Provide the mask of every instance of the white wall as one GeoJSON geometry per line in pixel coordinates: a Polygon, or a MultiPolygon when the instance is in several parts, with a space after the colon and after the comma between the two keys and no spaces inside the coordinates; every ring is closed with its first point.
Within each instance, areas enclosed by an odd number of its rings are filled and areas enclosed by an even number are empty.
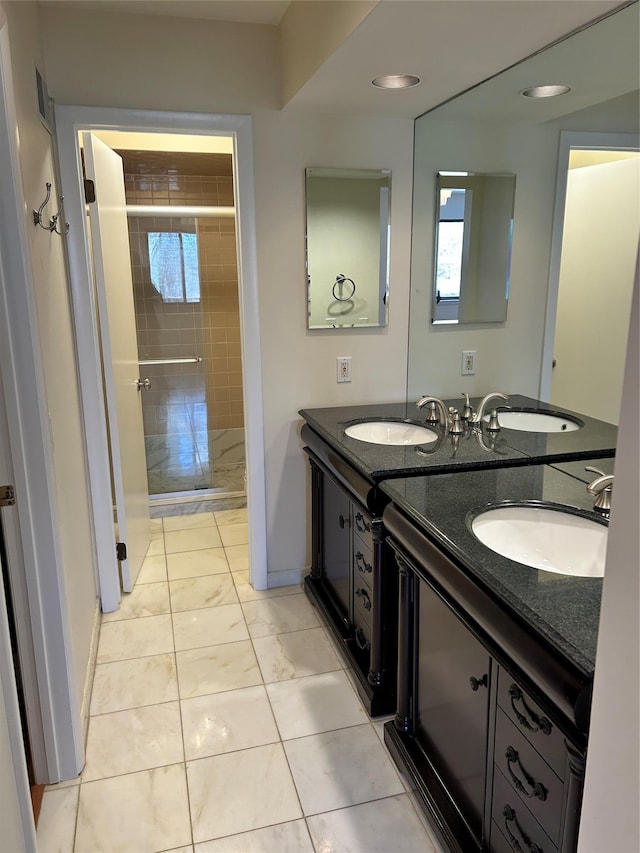
{"type": "Polygon", "coordinates": [[[307,538],[307,471],[299,437],[299,407],[403,399],[405,394],[409,280],[412,120],[380,120],[327,115],[303,116],[278,111],[277,46],[273,27],[249,27],[165,18],[139,19],[134,16],[47,9],[45,4],[42,15],[49,90],[58,103],[220,113],[253,113],[254,161],[266,467],[268,571],[271,585],[293,579],[309,561],[307,538]],[[353,331],[306,331],[306,277],[304,253],[304,168],[312,165],[391,169],[393,186],[389,327],[353,331]],[[353,356],[353,382],[336,384],[336,356],[353,356]],[[98,70],[88,75],[87,66],[98,70]]]}
{"type": "Polygon", "coordinates": [[[416,187],[414,195],[414,238],[412,248],[412,280],[408,388],[410,399],[431,393],[441,397],[455,396],[464,391],[474,395],[481,395],[493,390],[537,396],[545,315],[557,151],[557,132],[546,128],[491,126],[473,122],[439,120],[437,114],[416,124],[416,187]],[[448,326],[430,325],[433,273],[434,194],[436,173],[443,170],[488,173],[512,173],[516,175],[510,295],[506,323],[448,326]],[[476,350],[476,376],[460,376],[462,350],[476,350]]]}
{"type": "MultiPolygon", "coordinates": [[[[74,663],[76,695],[81,699],[85,688],[96,601],[93,540],[91,530],[86,464],[84,454],[73,335],[62,242],[62,238],[34,226],[30,211],[24,211],[29,224],[28,230],[30,257],[53,450],[57,501],[53,511],[59,522],[59,532],[70,624],[71,654],[74,663]]],[[[53,182],[52,196],[56,193],[51,137],[38,118],[34,67],[44,70],[37,7],[34,3],[6,3],[17,117],[20,140],[20,158],[24,196],[36,209],[44,198],[46,181],[53,182]]],[[[47,208],[45,216],[56,212],[47,208]]]]}
{"type": "Polygon", "coordinates": [[[307,500],[306,463],[300,450],[298,408],[399,400],[405,397],[409,271],[412,121],[340,118],[341,132],[336,135],[334,116],[305,117],[272,112],[256,114],[254,127],[256,192],[258,220],[258,257],[263,374],[267,493],[267,523],[270,572],[297,568],[309,562],[306,537],[307,500]],[[307,331],[305,314],[304,215],[303,175],[305,166],[319,163],[339,167],[389,168],[392,173],[392,202],[389,325],[379,329],[307,331]],[[336,356],[352,356],[352,383],[336,384],[336,356]]]}
{"type": "Polygon", "coordinates": [[[617,423],[620,408],[627,338],[625,333],[629,319],[640,222],[640,157],[569,170],[568,176],[554,351],[556,365],[552,373],[551,402],[612,423],[617,423]]]}

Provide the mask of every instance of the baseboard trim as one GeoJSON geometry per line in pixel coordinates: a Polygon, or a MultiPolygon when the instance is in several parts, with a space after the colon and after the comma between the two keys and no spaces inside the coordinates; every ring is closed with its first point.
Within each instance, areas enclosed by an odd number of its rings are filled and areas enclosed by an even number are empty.
{"type": "Polygon", "coordinates": [[[87,663],[81,708],[81,721],[83,733],[83,741],[86,746],[88,730],[90,703],[93,685],[97,655],[101,624],[101,617],[100,600],[96,598],[88,659],[87,663]]]}
{"type": "Polygon", "coordinates": [[[304,568],[281,571],[268,572],[267,579],[267,587],[268,589],[292,585],[301,585],[304,577],[309,573],[309,568],[304,568]]]}

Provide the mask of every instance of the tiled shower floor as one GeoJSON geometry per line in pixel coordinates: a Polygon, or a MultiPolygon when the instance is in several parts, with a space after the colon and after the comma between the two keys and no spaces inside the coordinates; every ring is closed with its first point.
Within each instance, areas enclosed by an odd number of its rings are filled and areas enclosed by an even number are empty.
{"type": "Polygon", "coordinates": [[[153,520],[155,535],[135,590],[125,598],[118,612],[103,615],[91,705],[85,769],[79,779],[46,789],[38,833],[39,853],[152,853],[172,850],[178,853],[433,853],[438,850],[384,746],[381,721],[372,722],[366,714],[321,619],[298,586],[256,592],[249,586],[246,510],[231,510],[153,520]]]}
{"type": "Polygon", "coordinates": [[[245,490],[244,430],[233,430],[186,432],[145,436],[149,495],[208,489],[222,489],[226,492],[241,492],[245,490]]]}

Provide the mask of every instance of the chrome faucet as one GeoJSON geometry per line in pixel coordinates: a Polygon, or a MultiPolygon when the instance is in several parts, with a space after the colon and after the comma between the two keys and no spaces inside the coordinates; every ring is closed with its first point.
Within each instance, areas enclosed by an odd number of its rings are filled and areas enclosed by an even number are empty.
{"type": "Polygon", "coordinates": [[[439,411],[439,423],[442,428],[445,435],[447,434],[448,426],[448,411],[443,401],[439,398],[431,396],[424,396],[417,401],[416,406],[421,409],[428,404],[433,404],[439,411]]]}
{"type": "Polygon", "coordinates": [[[599,469],[587,465],[584,470],[600,475],[586,486],[587,492],[597,498],[593,507],[594,511],[607,518],[610,516],[612,486],[614,479],[614,475],[607,475],[599,469]]]}
{"type": "Polygon", "coordinates": [[[509,397],[501,392],[491,392],[483,398],[477,411],[474,416],[470,419],[470,423],[481,424],[485,412],[485,408],[488,402],[494,398],[498,398],[502,400],[507,404],[509,400],[509,397]]]}

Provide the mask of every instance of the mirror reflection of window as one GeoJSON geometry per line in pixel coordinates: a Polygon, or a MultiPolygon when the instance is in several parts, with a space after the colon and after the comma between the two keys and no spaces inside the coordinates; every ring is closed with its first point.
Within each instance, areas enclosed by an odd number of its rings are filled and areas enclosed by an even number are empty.
{"type": "Polygon", "coordinates": [[[505,322],[508,297],[515,186],[515,176],[466,173],[439,172],[437,178],[437,206],[435,240],[435,260],[432,311],[432,323],[439,324],[505,322]]]}
{"type": "Polygon", "coordinates": [[[200,303],[200,285],[196,234],[181,232],[148,232],[148,243],[151,280],[156,290],[160,293],[164,302],[183,303],[200,303]]]}
{"type": "Polygon", "coordinates": [[[438,230],[436,276],[437,301],[458,299],[460,295],[460,289],[462,270],[464,228],[465,210],[465,196],[471,192],[463,189],[441,189],[440,194],[440,225],[438,230]]]}

